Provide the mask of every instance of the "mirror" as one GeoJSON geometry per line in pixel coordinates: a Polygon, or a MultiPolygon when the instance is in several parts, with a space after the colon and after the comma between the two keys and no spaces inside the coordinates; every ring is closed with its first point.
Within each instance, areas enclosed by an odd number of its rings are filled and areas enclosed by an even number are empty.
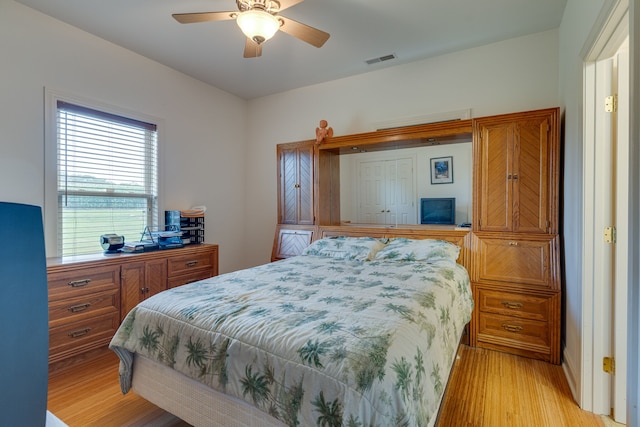
{"type": "Polygon", "coordinates": [[[455,199],[455,224],[471,222],[472,212],[472,186],[473,152],[471,138],[466,141],[452,143],[393,148],[376,151],[361,149],[354,146],[351,151],[342,149],[340,156],[340,223],[363,224],[389,224],[393,225],[450,222],[442,218],[432,221],[423,214],[420,201],[424,198],[435,199],[455,199]]]}

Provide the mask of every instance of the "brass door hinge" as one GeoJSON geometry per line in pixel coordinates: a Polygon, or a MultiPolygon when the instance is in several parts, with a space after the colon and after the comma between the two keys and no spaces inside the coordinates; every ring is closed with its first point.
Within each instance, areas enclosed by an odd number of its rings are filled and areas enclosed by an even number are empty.
{"type": "Polygon", "coordinates": [[[603,360],[603,371],[607,373],[614,374],[615,374],[615,358],[611,357],[604,357],[603,360]]]}
{"type": "Polygon", "coordinates": [[[612,96],[607,96],[605,99],[605,112],[616,112],[617,110],[617,95],[610,95],[612,96]]]}
{"type": "Polygon", "coordinates": [[[606,226],[604,230],[604,241],[607,243],[616,243],[616,230],[615,226],[606,226]]]}

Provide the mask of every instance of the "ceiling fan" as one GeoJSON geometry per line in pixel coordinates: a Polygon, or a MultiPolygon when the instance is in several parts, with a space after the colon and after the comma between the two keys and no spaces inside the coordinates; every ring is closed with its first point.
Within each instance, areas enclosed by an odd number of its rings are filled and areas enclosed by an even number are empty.
{"type": "Polygon", "coordinates": [[[280,30],[318,48],[323,46],[330,36],[328,33],[277,14],[279,12],[302,2],[304,0],[235,0],[239,11],[187,13],[171,14],[177,21],[184,24],[235,19],[240,28],[247,37],[244,52],[244,58],[260,57],[262,53],[262,44],[280,30]]]}

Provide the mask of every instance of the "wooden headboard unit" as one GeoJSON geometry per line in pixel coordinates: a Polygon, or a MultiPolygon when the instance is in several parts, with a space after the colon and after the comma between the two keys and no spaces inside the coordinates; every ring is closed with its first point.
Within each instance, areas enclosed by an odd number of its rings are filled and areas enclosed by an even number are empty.
{"type": "Polygon", "coordinates": [[[470,246],[470,230],[457,230],[453,227],[449,226],[437,227],[417,227],[414,225],[409,228],[385,226],[363,225],[344,225],[340,226],[320,226],[317,234],[317,238],[337,236],[364,237],[387,238],[395,238],[402,237],[416,239],[435,239],[447,241],[458,245],[461,249],[457,262],[462,265],[470,272],[470,254],[468,249],[470,246]]]}

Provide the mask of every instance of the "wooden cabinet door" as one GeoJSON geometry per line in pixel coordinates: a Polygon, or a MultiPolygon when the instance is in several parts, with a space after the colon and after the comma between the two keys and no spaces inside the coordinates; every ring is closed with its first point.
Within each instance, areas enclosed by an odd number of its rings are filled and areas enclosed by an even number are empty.
{"type": "Polygon", "coordinates": [[[546,114],[523,118],[517,121],[515,126],[513,179],[512,180],[513,190],[514,222],[513,231],[528,233],[547,233],[549,225],[549,207],[550,157],[549,136],[551,131],[550,116],[546,114]]]}
{"type": "Polygon", "coordinates": [[[507,122],[484,123],[479,126],[479,137],[481,141],[479,175],[479,195],[478,199],[479,207],[479,231],[511,231],[513,227],[513,210],[512,206],[513,192],[512,181],[509,177],[513,161],[513,147],[514,127],[513,123],[507,122]]]}
{"type": "Polygon", "coordinates": [[[167,289],[167,261],[165,257],[158,259],[123,264],[121,267],[121,319],[123,319],[137,304],[150,296],[167,289]]]}
{"type": "Polygon", "coordinates": [[[121,266],[121,319],[124,319],[131,309],[133,309],[138,303],[144,299],[145,290],[146,286],[145,281],[145,269],[146,263],[142,261],[140,262],[127,263],[121,266]]]}
{"type": "Polygon", "coordinates": [[[300,255],[305,248],[310,245],[313,235],[313,230],[298,228],[292,229],[285,226],[283,227],[278,227],[272,253],[272,261],[278,260],[300,255]]]}
{"type": "Polygon", "coordinates": [[[145,262],[145,271],[146,293],[145,298],[154,295],[167,289],[168,285],[167,276],[167,260],[164,258],[145,262]]]}
{"type": "Polygon", "coordinates": [[[474,272],[474,281],[492,284],[499,284],[510,288],[559,290],[559,281],[557,269],[557,236],[526,236],[514,234],[495,236],[481,236],[476,234],[474,243],[476,256],[474,272]]]}
{"type": "Polygon", "coordinates": [[[556,109],[485,118],[476,120],[475,134],[479,142],[478,176],[477,198],[479,222],[478,231],[489,231],[531,233],[548,233],[550,229],[550,200],[552,180],[551,172],[552,152],[552,142],[551,135],[556,119],[556,109]]]}
{"type": "Polygon", "coordinates": [[[314,225],[313,197],[314,181],[313,165],[314,153],[314,147],[312,143],[304,143],[299,146],[287,147],[278,146],[279,170],[279,223],[286,224],[297,224],[314,225]]]}

